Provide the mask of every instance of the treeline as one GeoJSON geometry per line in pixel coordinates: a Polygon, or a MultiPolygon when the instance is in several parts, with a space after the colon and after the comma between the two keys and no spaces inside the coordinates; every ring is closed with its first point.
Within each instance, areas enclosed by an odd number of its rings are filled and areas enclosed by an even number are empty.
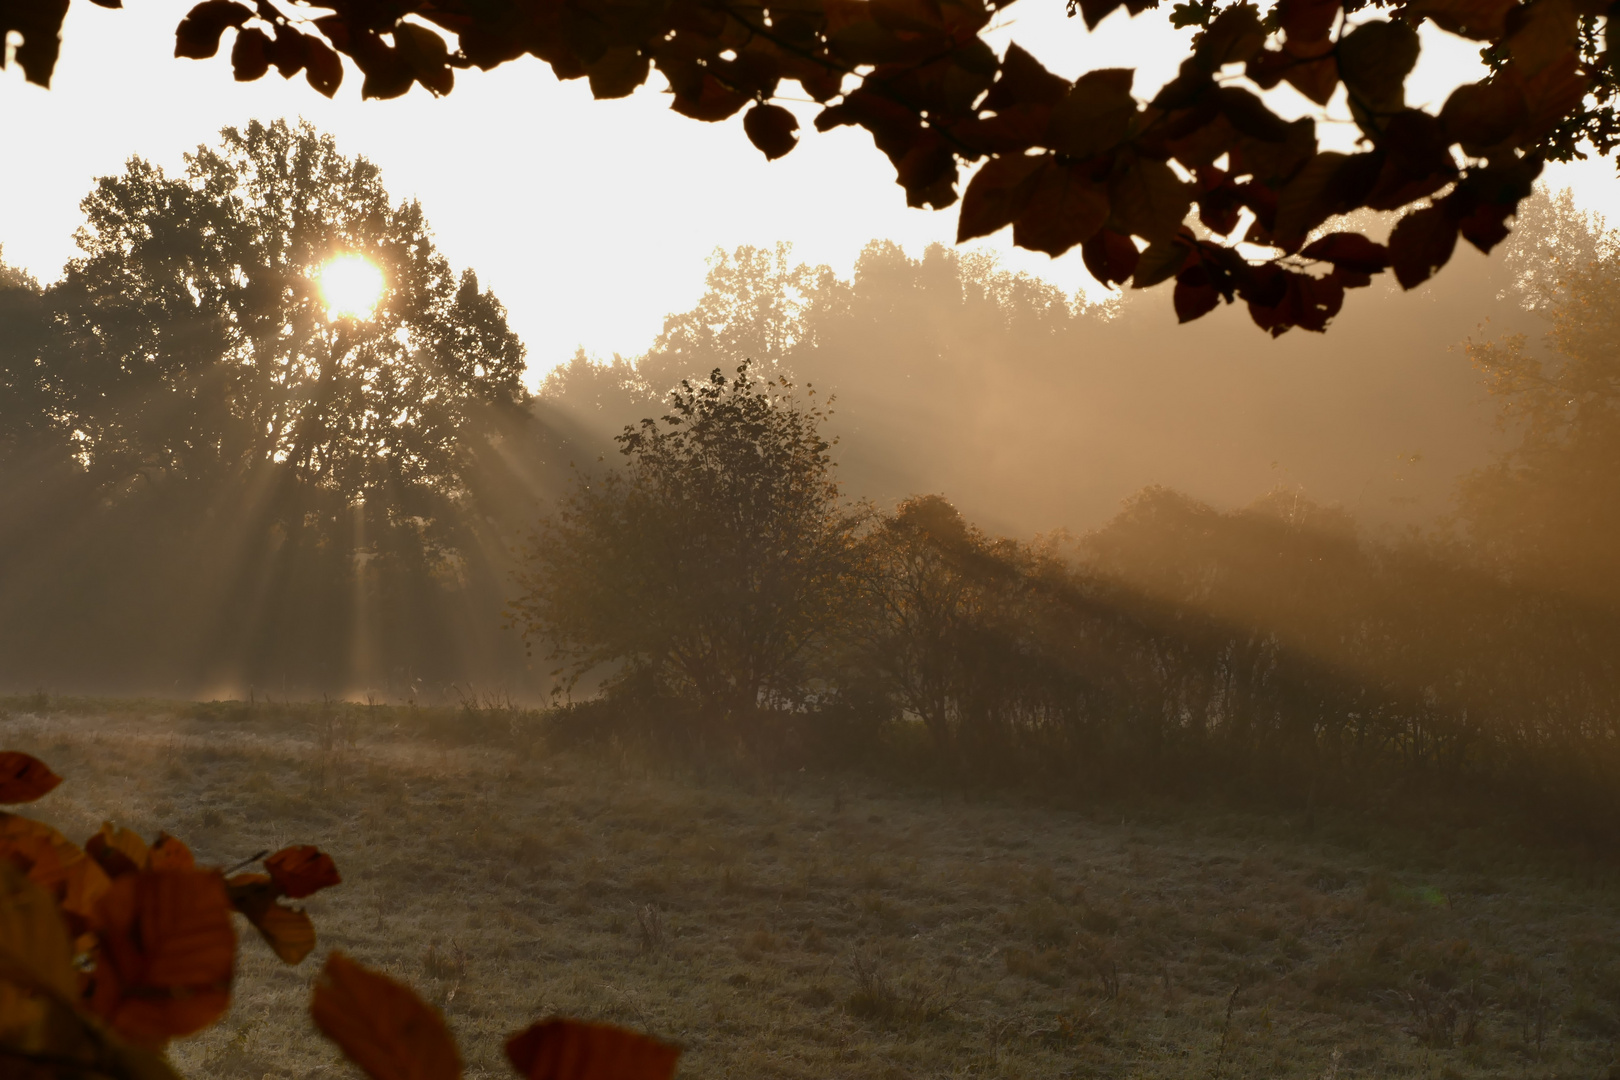
{"type": "Polygon", "coordinates": [[[1242,510],[1223,511],[1163,487],[1139,491],[1105,527],[1028,542],[987,535],[940,496],[911,497],[889,511],[843,497],[819,411],[782,373],[746,365],[683,385],[664,421],[646,420],[617,438],[624,468],[594,476],[556,510],[529,556],[517,613],[534,642],[549,648],[560,676],[604,680],[605,697],[578,710],[580,726],[629,724],[659,738],[756,741],[762,752],[865,756],[907,744],[943,773],[972,782],[1042,781],[1081,790],[1219,785],[1297,804],[1376,793],[1389,784],[1518,795],[1564,824],[1607,835],[1620,825],[1620,510],[1620,364],[1610,327],[1620,313],[1620,264],[1610,235],[1565,204],[1544,207],[1564,232],[1545,234],[1518,298],[1544,320],[1544,341],[1513,335],[1467,345],[1488,378],[1507,448],[1460,483],[1452,516],[1432,529],[1380,534],[1284,485],[1242,510]]]}

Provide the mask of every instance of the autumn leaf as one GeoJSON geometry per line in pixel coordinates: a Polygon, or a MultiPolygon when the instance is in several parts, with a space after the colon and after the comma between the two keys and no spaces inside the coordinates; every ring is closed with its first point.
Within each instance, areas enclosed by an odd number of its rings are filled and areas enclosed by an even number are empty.
{"type": "Polygon", "coordinates": [[[632,1031],[609,1025],[564,1019],[553,1019],[537,1023],[507,1040],[506,1051],[509,1061],[525,1080],[668,1080],[674,1075],[680,1048],[632,1031]]]}
{"type": "Polygon", "coordinates": [[[51,791],[61,783],[61,778],[40,760],[28,754],[17,751],[0,752],[0,804],[17,804],[35,801],[51,791]]]}
{"type": "Polygon", "coordinates": [[[264,860],[264,865],[277,886],[285,896],[295,899],[306,897],[321,889],[339,884],[342,880],[332,859],[313,845],[296,845],[279,850],[264,860]]]}
{"type": "Polygon", "coordinates": [[[207,59],[217,54],[222,34],[228,28],[240,28],[253,16],[252,9],[233,0],[207,0],[194,6],[177,27],[174,57],[181,58],[207,59]]]}
{"type": "Polygon", "coordinates": [[[80,848],[51,826],[18,815],[4,814],[0,816],[0,858],[10,862],[53,896],[75,931],[83,929],[110,883],[106,872],[80,848]]]}
{"type": "Polygon", "coordinates": [[[403,984],[370,970],[334,950],[328,958],[313,992],[311,1012],[315,1025],[373,1080],[456,1080],[462,1074],[458,1051],[440,1013],[403,984]]]}
{"type": "Polygon", "coordinates": [[[151,847],[148,856],[148,864],[151,869],[193,869],[196,865],[195,858],[189,847],[177,838],[163,831],[151,847]]]}
{"type": "Polygon", "coordinates": [[[991,234],[1012,223],[1027,205],[1033,186],[1029,181],[1044,162],[1045,158],[1017,155],[992,158],[973,175],[963,196],[958,225],[957,243],[991,234]]]}
{"type": "Polygon", "coordinates": [[[756,104],[744,115],[743,122],[745,131],[753,144],[771,161],[788,153],[797,145],[798,137],[794,134],[800,125],[792,113],[780,106],[768,104],[756,104]]]}
{"type": "MultiPolygon", "coordinates": [[[[77,977],[72,965],[73,951],[66,926],[51,895],[14,867],[0,863],[0,977],[24,987],[44,991],[69,1001],[76,993],[77,977]]],[[[11,1026],[0,1017],[0,1031],[11,1026]]]]}
{"type": "Polygon", "coordinates": [[[141,871],[147,867],[151,851],[140,836],[131,830],[114,825],[111,821],[106,821],[98,832],[86,841],[85,850],[106,872],[109,877],[116,878],[141,871]]]}
{"type": "Polygon", "coordinates": [[[1389,245],[1391,262],[1398,281],[1404,289],[1412,289],[1426,280],[1449,260],[1455,247],[1458,225],[1441,206],[1431,206],[1405,215],[1396,224],[1391,234],[1389,245]]]}
{"type": "Polygon", "coordinates": [[[217,871],[170,869],[129,874],[116,878],[98,906],[93,926],[99,940],[88,1005],[117,1032],[136,1045],[159,1047],[170,1038],[191,1034],[216,1021],[228,1007],[237,944],[223,878],[217,871]]]}
{"type": "Polygon", "coordinates": [[[282,962],[296,965],[312,951],[316,943],[316,934],[313,923],[304,911],[280,904],[277,899],[279,890],[268,874],[236,874],[226,882],[231,905],[249,921],[282,962]]]}

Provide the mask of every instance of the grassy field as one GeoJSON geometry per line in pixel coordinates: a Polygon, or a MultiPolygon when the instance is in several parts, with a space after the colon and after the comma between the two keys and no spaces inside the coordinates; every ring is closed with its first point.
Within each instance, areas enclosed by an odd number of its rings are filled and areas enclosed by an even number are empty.
{"type": "Polygon", "coordinates": [[[288,842],[317,842],[336,856],[346,884],[310,900],[322,948],[299,968],[283,968],[256,939],[245,940],[236,1006],[221,1024],[174,1050],[188,1076],[271,1078],[351,1075],[307,1022],[308,986],[324,949],[337,946],[408,981],[447,1012],[473,1077],[505,1075],[504,1035],[549,1012],[601,1018],[645,1029],[683,1044],[682,1077],[1438,1077],[1606,1077],[1620,1075],[1620,890],[1611,867],[1469,830],[1420,822],[1399,828],[1324,816],[1308,834],[1298,820],[1187,805],[1052,809],[1009,795],[966,800],[960,793],[896,792],[867,777],[727,772],[707,777],[627,749],[551,752],[521,717],[391,709],[253,708],[12,701],[0,711],[0,745],[39,754],[69,781],[32,810],[78,838],[110,817],[148,833],[167,828],[212,862],[229,863],[288,842]]]}

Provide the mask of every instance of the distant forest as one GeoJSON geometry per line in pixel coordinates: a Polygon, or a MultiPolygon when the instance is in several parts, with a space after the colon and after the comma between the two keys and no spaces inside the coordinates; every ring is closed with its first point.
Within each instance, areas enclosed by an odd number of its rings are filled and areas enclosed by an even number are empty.
{"type": "Polygon", "coordinates": [[[1614,774],[1620,708],[1620,490],[1620,254],[1604,224],[1543,193],[1525,208],[1506,256],[1460,264],[1417,297],[1356,304],[1326,340],[1296,331],[1273,344],[1230,318],[1177,329],[1136,294],[1091,306],[975,253],[869,244],[849,277],[795,263],[786,245],[715,253],[703,297],[635,358],[574,356],[525,389],[526,354],[497,298],[438,254],[420,206],[390,200],[375,168],[305,125],[230,129],[173,177],[137,159],[88,193],[78,256],[47,286],[0,262],[0,683],[13,690],[438,700],[472,685],[539,700],[561,687],[557,657],[570,660],[576,697],[599,685],[681,707],[918,721],[940,760],[981,772],[1226,752],[1238,771],[1312,787],[1345,760],[1529,776],[1539,785],[1614,774]],[[585,582],[606,563],[587,543],[572,571],[559,554],[634,504],[650,515],[677,490],[692,523],[723,498],[758,499],[779,466],[802,534],[717,564],[730,525],[612,556],[653,561],[643,578],[602,579],[597,599],[555,591],[559,572],[585,582]],[[804,614],[771,664],[699,687],[697,658],[677,677],[670,644],[697,625],[646,588],[731,621],[783,579],[770,560],[794,549],[791,574],[822,558],[844,558],[786,605],[804,614]],[[330,318],[312,277],[325,259],[359,251],[382,269],[387,289],[370,318],[330,318]],[[595,615],[614,603],[639,627],[628,639],[595,615]],[[752,457],[725,457],[746,422],[752,457]]]}

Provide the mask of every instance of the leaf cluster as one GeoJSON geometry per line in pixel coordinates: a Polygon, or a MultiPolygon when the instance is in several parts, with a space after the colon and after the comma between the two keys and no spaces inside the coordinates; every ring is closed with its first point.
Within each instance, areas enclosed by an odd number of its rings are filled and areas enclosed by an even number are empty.
{"type": "MultiPolygon", "coordinates": [[[[984,37],[1002,0],[547,0],[415,0],[380,6],[371,1],[205,0],[177,28],[177,56],[212,57],[233,29],[232,63],[239,81],[301,72],[324,94],[336,91],[345,55],[364,73],[363,97],[396,97],[419,83],[435,94],[450,93],[457,68],[490,68],[528,54],[546,61],[561,79],[587,78],[596,98],[625,97],[657,70],[669,84],[677,113],[716,122],[743,112],[743,130],[768,158],[780,157],[797,145],[799,120],[776,100],[792,82],[820,106],[815,128],[862,127],[893,164],[909,205],[942,208],[957,203],[963,168],[977,167],[960,198],[959,241],[1012,226],[1015,244],[1056,256],[1076,247],[1099,281],[1142,288],[1173,280],[1176,312],[1184,322],[1241,299],[1258,325],[1276,335],[1294,327],[1322,331],[1352,290],[1388,269],[1410,289],[1448,262],[1459,235],[1485,252],[1498,244],[1547,157],[1569,157],[1586,138],[1604,153],[1614,144],[1612,50],[1598,28],[1607,0],[1411,0],[1386,6],[1391,18],[1365,17],[1363,0],[1282,0],[1264,19],[1253,4],[1206,1],[1178,5],[1172,21],[1200,29],[1177,77],[1145,103],[1134,97],[1129,69],[1099,69],[1071,81],[1054,75],[1015,43],[998,57],[984,37]],[[1420,54],[1417,27],[1424,22],[1482,43],[1495,68],[1487,78],[1455,88],[1437,114],[1407,106],[1404,85],[1420,54]],[[1322,107],[1343,87],[1362,142],[1355,154],[1320,150],[1312,116],[1286,122],[1234,76],[1262,90],[1285,82],[1322,107]],[[1362,209],[1404,212],[1386,246],[1353,232],[1311,239],[1329,219],[1362,209]]],[[[25,72],[44,83],[55,61],[36,40],[56,32],[50,17],[13,0],[0,7],[0,27],[25,34],[25,72]]],[[[1157,5],[1147,0],[1070,0],[1091,27],[1122,6],[1133,15],[1157,5]]]]}
{"type": "MultiPolygon", "coordinates": [[[[199,865],[186,844],[165,833],[149,846],[139,835],[109,823],[80,847],[43,822],[9,813],[0,815],[0,1070],[26,1080],[179,1080],[163,1055],[170,1040],[196,1033],[219,1019],[229,1007],[238,945],[232,912],[246,917],[282,961],[296,966],[315,946],[314,927],[304,910],[286,904],[342,882],[332,857],[307,844],[259,854],[264,872],[237,873],[199,865]]],[[[315,1025],[373,1080],[457,1080],[462,1074],[459,1052],[440,1014],[408,987],[333,951],[314,985],[311,1012],[315,1025]]],[[[526,1080],[669,1080],[680,1052],[672,1045],[613,1026],[550,1018],[512,1036],[505,1045],[509,1063],[526,1080]]],[[[62,780],[31,754],[0,751],[0,805],[32,802],[51,792],[62,780]]]]}

